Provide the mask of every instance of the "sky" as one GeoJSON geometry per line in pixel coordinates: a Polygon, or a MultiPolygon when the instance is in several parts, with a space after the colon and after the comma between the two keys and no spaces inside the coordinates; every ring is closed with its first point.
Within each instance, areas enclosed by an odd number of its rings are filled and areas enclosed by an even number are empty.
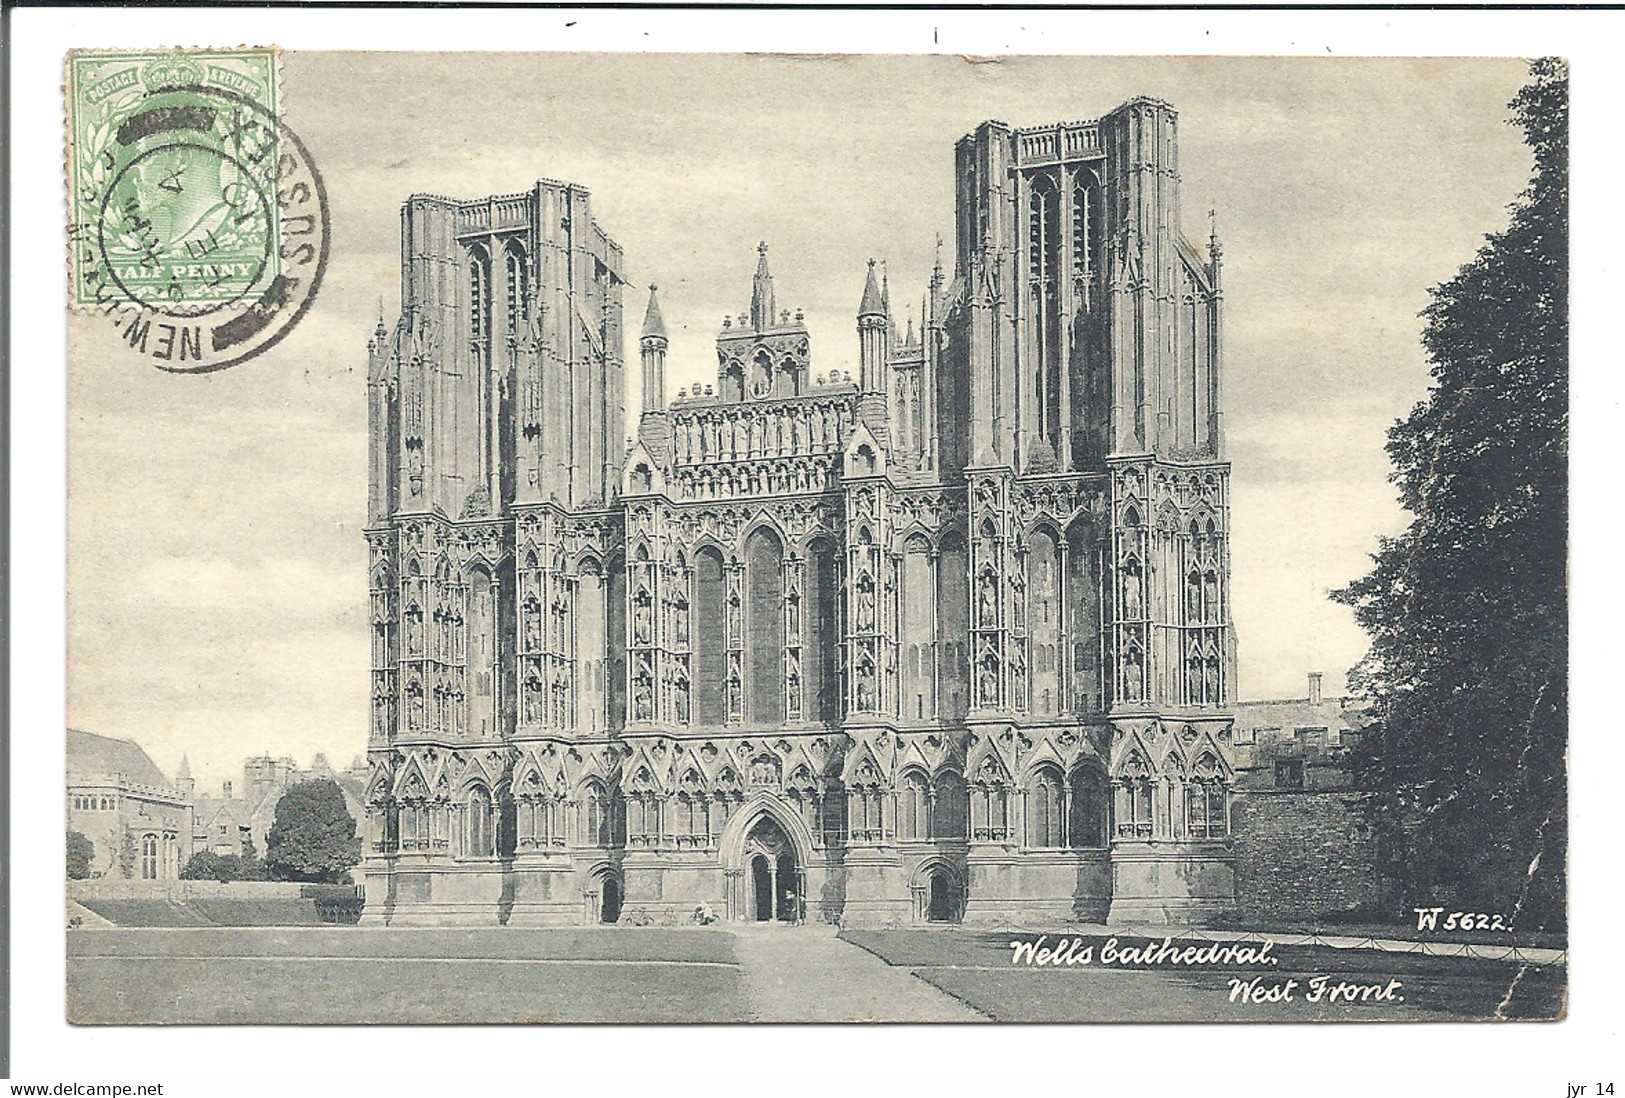
{"type": "Polygon", "coordinates": [[[1202,242],[1214,208],[1225,255],[1224,395],[1233,501],[1233,601],[1242,699],[1303,697],[1307,671],[1324,671],[1331,694],[1367,647],[1363,634],[1327,593],[1365,572],[1379,537],[1403,528],[1383,448],[1385,429],[1427,395],[1427,366],[1418,341],[1428,290],[1470,259],[1527,181],[1531,161],[1505,109],[1527,73],[1518,60],[1034,58],[287,53],[281,80],[288,124],[303,138],[325,180],[332,211],[332,258],[315,307],[280,345],[250,363],[209,376],[168,376],[119,353],[97,321],[70,319],[68,559],[69,725],[139,741],[167,773],[186,755],[202,790],[240,777],[243,757],[268,751],[306,762],[319,750],[339,767],[364,750],[367,719],[365,346],[382,308],[392,322],[399,305],[399,203],[416,191],[468,198],[526,190],[538,177],[572,181],[591,190],[594,218],[626,249],[628,321],[641,318],[648,283],[657,282],[670,339],[667,390],[714,378],[713,338],[722,319],[747,309],[757,241],[767,241],[779,306],[806,310],[815,369],[856,368],[855,314],[868,258],[885,261],[900,323],[923,292],[937,235],[952,240],[952,143],[986,117],[1021,126],[1097,117],[1135,94],[1167,99],[1179,110],[1185,233],[1202,242]]]}

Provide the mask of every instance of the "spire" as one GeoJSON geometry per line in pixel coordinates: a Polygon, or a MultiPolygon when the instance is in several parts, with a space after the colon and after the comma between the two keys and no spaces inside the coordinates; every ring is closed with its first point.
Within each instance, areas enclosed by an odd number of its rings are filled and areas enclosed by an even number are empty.
{"type": "Polygon", "coordinates": [[[866,284],[858,312],[859,319],[870,315],[884,317],[886,313],[884,298],[875,275],[876,260],[870,259],[868,263],[868,271],[866,284]]]}
{"type": "Polygon", "coordinates": [[[772,281],[767,262],[767,243],[761,242],[758,246],[758,263],[753,282],[753,287],[750,318],[753,328],[759,331],[772,326],[775,320],[776,308],[772,281]]]}
{"type": "Polygon", "coordinates": [[[651,284],[649,288],[650,294],[641,335],[645,339],[653,338],[666,339],[667,335],[657,298],[657,285],[651,284]]]}
{"type": "Polygon", "coordinates": [[[380,296],[378,304],[378,314],[376,326],[372,338],[369,342],[369,350],[376,353],[386,345],[388,334],[385,324],[383,302],[380,296]]]}
{"type": "Polygon", "coordinates": [[[912,347],[915,343],[913,308],[911,303],[908,310],[906,333],[904,343],[905,346],[912,347]]]}
{"type": "Polygon", "coordinates": [[[187,756],[184,752],[176,775],[177,780],[181,782],[189,781],[192,777],[187,756]]]}

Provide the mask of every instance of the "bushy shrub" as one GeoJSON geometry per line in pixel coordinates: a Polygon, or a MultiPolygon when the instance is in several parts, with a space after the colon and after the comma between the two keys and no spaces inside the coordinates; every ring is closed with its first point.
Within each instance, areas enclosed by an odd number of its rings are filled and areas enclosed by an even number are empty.
{"type": "Polygon", "coordinates": [[[67,830],[66,835],[66,867],[67,877],[74,880],[87,879],[90,875],[90,867],[94,857],[94,845],[90,839],[76,830],[67,830]]]}

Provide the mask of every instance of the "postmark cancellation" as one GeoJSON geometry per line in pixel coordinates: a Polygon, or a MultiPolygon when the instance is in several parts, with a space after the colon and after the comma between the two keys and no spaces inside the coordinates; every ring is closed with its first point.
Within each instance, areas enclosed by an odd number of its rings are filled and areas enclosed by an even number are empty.
{"type": "Polygon", "coordinates": [[[282,122],[276,49],[246,48],[221,50],[75,51],[66,62],[69,307],[106,311],[133,350],[166,371],[205,372],[236,364],[274,344],[303,315],[319,284],[327,252],[327,206],[321,180],[303,144],[282,122]],[[170,337],[153,341],[152,326],[172,329],[170,337]]]}

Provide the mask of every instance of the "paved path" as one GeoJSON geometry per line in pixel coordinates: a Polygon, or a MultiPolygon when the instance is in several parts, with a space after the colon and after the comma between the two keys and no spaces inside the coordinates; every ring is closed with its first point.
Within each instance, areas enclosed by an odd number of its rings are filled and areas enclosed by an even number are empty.
{"type": "Polygon", "coordinates": [[[826,925],[733,927],[736,955],[742,967],[747,1000],[754,1022],[979,1022],[991,1019],[912,975],[908,968],[891,966],[872,953],[836,938],[836,928],[826,925]]]}

